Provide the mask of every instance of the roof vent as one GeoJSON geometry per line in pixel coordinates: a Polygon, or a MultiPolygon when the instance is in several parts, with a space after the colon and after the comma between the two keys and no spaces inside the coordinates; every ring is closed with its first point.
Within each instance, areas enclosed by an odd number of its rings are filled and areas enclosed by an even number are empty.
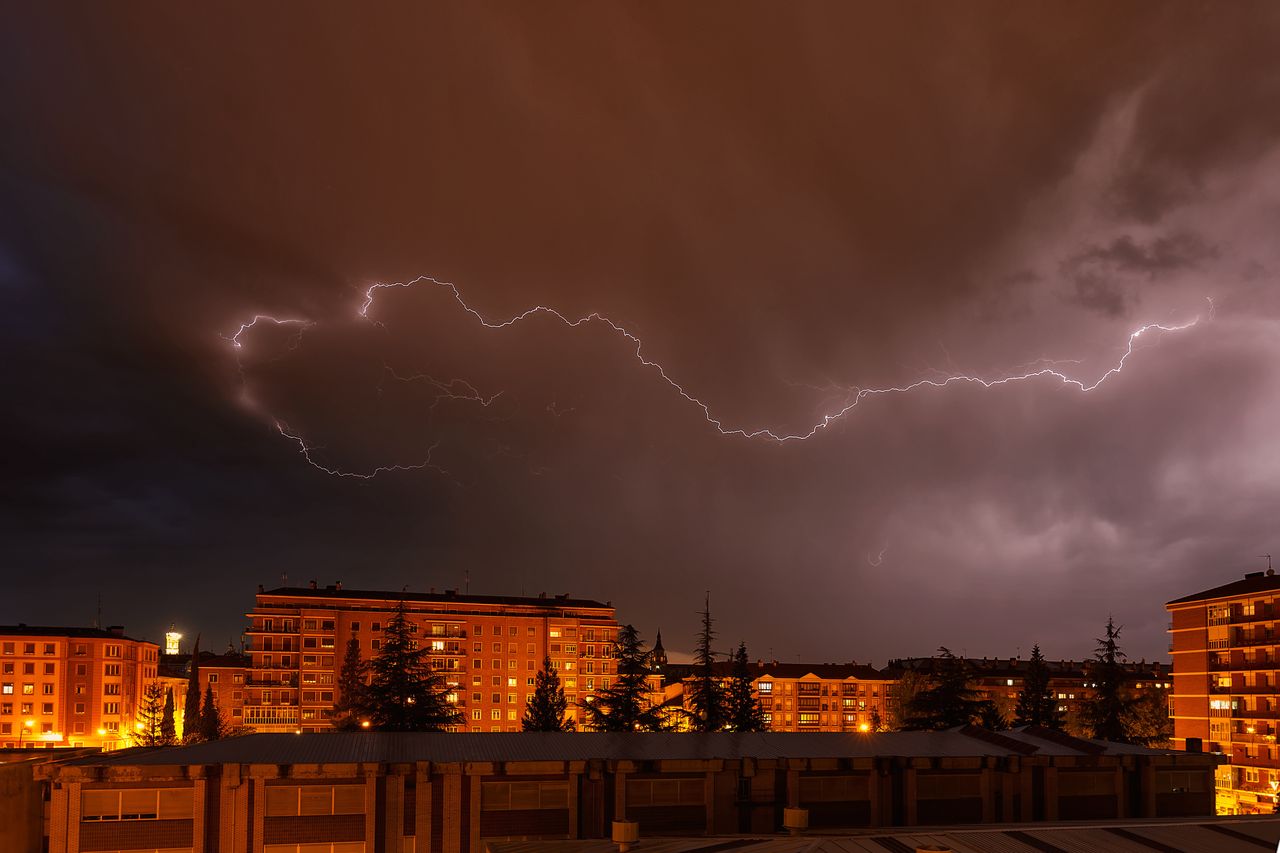
{"type": "Polygon", "coordinates": [[[312,591],[317,589],[317,581],[313,579],[309,581],[309,587],[312,591]]]}

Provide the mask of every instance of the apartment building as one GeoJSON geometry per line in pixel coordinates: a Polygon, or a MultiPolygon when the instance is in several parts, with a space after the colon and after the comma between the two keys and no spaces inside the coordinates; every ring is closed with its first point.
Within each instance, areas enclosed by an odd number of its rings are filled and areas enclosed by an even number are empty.
{"type": "Polygon", "coordinates": [[[466,718],[461,730],[476,732],[518,732],[525,707],[544,657],[549,655],[560,674],[573,717],[576,703],[610,678],[612,671],[609,650],[619,628],[612,604],[567,596],[510,597],[460,594],[457,590],[422,593],[350,590],[339,584],[323,587],[259,589],[247,632],[249,664],[241,708],[243,724],[261,732],[326,731],[335,697],[338,674],[349,639],[356,639],[363,659],[377,656],[384,627],[402,599],[419,643],[429,649],[431,666],[443,675],[450,689],[449,698],[466,718]]]}
{"type": "Polygon", "coordinates": [[[1271,571],[1248,573],[1242,579],[1168,602],[1173,662],[1174,745],[1191,751],[1201,748],[1229,756],[1230,764],[1219,768],[1216,782],[1219,814],[1276,813],[1280,781],[1280,749],[1276,745],[1280,716],[1280,579],[1271,571]]]}
{"type": "MultiPolygon", "coordinates": [[[[889,724],[894,692],[894,681],[873,667],[855,664],[817,664],[768,662],[759,660],[749,665],[750,677],[764,717],[770,731],[789,732],[865,732],[884,729],[889,724]]],[[[665,680],[663,702],[668,705],[682,705],[688,712],[694,668],[686,664],[666,664],[662,671],[665,680]]],[[[716,662],[714,672],[725,684],[732,675],[732,662],[716,662]]]]}
{"type": "MultiPolygon", "coordinates": [[[[1029,661],[1017,658],[965,658],[964,662],[970,674],[970,684],[980,699],[992,701],[1006,721],[1013,722],[1018,696],[1023,689],[1029,661]]],[[[1082,710],[1094,697],[1095,691],[1088,672],[1090,661],[1060,659],[1044,661],[1050,675],[1049,686],[1057,701],[1059,710],[1063,715],[1065,731],[1076,737],[1089,737],[1081,721],[1082,710]]],[[[1142,661],[1121,662],[1127,691],[1132,696],[1152,689],[1168,696],[1173,684],[1170,664],[1142,661]]],[[[895,678],[902,678],[904,673],[918,673],[926,678],[941,659],[933,657],[892,660],[885,672],[895,678]]]]}
{"type": "Polygon", "coordinates": [[[18,625],[0,627],[0,745],[10,749],[64,746],[98,747],[109,750],[128,746],[145,685],[157,677],[158,644],[126,637],[120,626],[106,629],[18,625]]]}

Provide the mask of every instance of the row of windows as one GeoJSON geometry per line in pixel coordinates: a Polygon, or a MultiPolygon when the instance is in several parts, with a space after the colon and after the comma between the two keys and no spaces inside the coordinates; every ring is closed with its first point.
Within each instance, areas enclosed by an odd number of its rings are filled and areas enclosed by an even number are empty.
{"type": "Polygon", "coordinates": [[[358,785],[295,785],[273,786],[267,788],[266,816],[270,817],[285,816],[308,816],[354,814],[365,813],[365,787],[358,785]]]}
{"type": "MultiPolygon", "coordinates": [[[[16,654],[17,644],[14,642],[4,642],[1,648],[4,655],[12,655],[16,654]]],[[[30,642],[22,644],[22,655],[36,655],[37,643],[30,642]]],[[[44,643],[42,646],[42,654],[47,655],[56,655],[56,643],[44,643]]]]}
{"type": "Polygon", "coordinates": [[[81,801],[81,820],[88,821],[191,819],[193,811],[192,790],[185,788],[156,789],[97,790],[93,789],[83,791],[81,801]]]}
{"type": "MultiPolygon", "coordinates": [[[[7,675],[11,675],[16,674],[16,664],[13,662],[4,662],[0,667],[0,673],[7,675]]],[[[27,675],[34,675],[36,670],[36,664],[33,662],[24,662],[22,665],[22,674],[27,675]]],[[[48,675],[56,675],[56,664],[52,662],[45,662],[43,665],[43,674],[48,675]]]]}
{"type": "Polygon", "coordinates": [[[568,783],[561,781],[522,781],[520,782],[482,782],[481,787],[481,810],[486,811],[564,809],[568,809],[568,783]]]}
{"type": "MultiPolygon", "coordinates": [[[[0,695],[15,695],[16,684],[13,682],[4,682],[0,684],[0,695]]],[[[32,682],[26,682],[21,684],[21,695],[36,695],[36,685],[32,682]]],[[[55,695],[55,683],[47,682],[41,685],[41,691],[42,695],[55,695]]],[[[115,685],[118,690],[119,685],[115,685]]]]}

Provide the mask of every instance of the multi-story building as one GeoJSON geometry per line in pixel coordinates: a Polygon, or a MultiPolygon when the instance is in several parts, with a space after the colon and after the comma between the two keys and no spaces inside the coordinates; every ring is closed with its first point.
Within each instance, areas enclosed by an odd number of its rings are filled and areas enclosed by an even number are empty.
{"type": "Polygon", "coordinates": [[[525,705],[545,656],[549,656],[559,673],[574,717],[577,700],[605,685],[612,673],[609,651],[618,627],[612,604],[567,596],[510,597],[459,594],[457,590],[423,593],[348,590],[337,584],[326,587],[259,589],[248,632],[250,665],[245,682],[242,723],[261,732],[323,731],[330,728],[329,716],[336,698],[338,675],[348,640],[356,639],[362,658],[371,659],[380,649],[382,632],[400,601],[404,601],[417,641],[429,649],[431,666],[443,675],[450,689],[448,696],[465,718],[465,731],[519,731],[525,705]]]}
{"type": "Polygon", "coordinates": [[[1230,756],[1230,764],[1218,768],[1217,787],[1219,813],[1275,813],[1280,783],[1280,748],[1276,747],[1280,719],[1280,579],[1271,570],[1247,574],[1242,579],[1169,602],[1173,679],[1174,746],[1193,750],[1200,747],[1230,756]]]}
{"type": "MultiPolygon", "coordinates": [[[[964,663],[970,674],[970,684],[979,699],[992,701],[1006,722],[1013,723],[1019,692],[1023,689],[1029,661],[1019,658],[965,658],[964,663]]],[[[1075,660],[1045,660],[1050,676],[1049,686],[1058,703],[1058,711],[1062,713],[1066,731],[1076,737],[1089,737],[1091,733],[1085,730],[1081,716],[1085,707],[1094,697],[1094,687],[1088,672],[1090,662],[1075,660]]],[[[1157,691],[1166,697],[1172,686],[1171,668],[1167,663],[1142,661],[1121,661],[1127,694],[1136,696],[1146,691],[1157,691]]],[[[941,658],[927,657],[891,660],[885,673],[899,679],[906,673],[918,673],[927,678],[941,658]]]]}
{"type": "MultiPolygon", "coordinates": [[[[870,666],[854,664],[812,664],[757,661],[749,665],[750,677],[765,720],[771,731],[814,732],[864,732],[883,729],[888,726],[894,693],[894,680],[870,666]]],[[[685,664],[667,664],[662,671],[665,680],[663,701],[668,705],[681,705],[689,712],[693,666],[685,664]]],[[[732,662],[722,661],[714,664],[714,672],[723,684],[732,676],[732,662]]]]}
{"type": "Polygon", "coordinates": [[[158,645],[127,637],[119,626],[107,629],[19,626],[0,626],[0,743],[9,748],[64,745],[114,749],[129,745],[144,686],[157,677],[158,645]]]}

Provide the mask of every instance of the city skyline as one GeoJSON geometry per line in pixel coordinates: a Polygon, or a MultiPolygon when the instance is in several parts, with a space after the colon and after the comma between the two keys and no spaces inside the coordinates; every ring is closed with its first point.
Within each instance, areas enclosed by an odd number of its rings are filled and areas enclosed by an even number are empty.
{"type": "Polygon", "coordinates": [[[19,132],[0,142],[0,341],[10,412],[1,437],[11,456],[0,526],[5,547],[0,624],[91,626],[97,619],[159,644],[170,625],[213,652],[240,640],[257,586],[307,585],[599,598],[674,654],[691,650],[705,589],[725,652],[745,639],[752,659],[875,662],[930,654],[942,644],[966,656],[1088,658],[1110,616],[1131,659],[1168,660],[1165,602],[1268,567],[1280,481],[1273,422],[1280,403],[1279,109],[1274,6],[1088,5],[814,9],[436,8],[358,19],[263,8],[249,27],[183,10],[22,8],[0,32],[0,97],[19,132]]]}

